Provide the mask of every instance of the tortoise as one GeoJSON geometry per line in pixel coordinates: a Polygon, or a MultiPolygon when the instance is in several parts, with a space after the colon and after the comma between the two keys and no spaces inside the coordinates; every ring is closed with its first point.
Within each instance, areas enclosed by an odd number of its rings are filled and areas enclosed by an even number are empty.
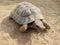
{"type": "Polygon", "coordinates": [[[29,27],[33,28],[37,30],[38,30],[42,29],[40,30],[50,29],[50,27],[49,23],[45,20],[44,19],[42,15],[42,13],[40,9],[34,5],[28,2],[22,2],[20,3],[16,6],[16,7],[10,14],[10,19],[11,17],[14,21],[15,19],[15,23],[16,22],[20,25],[21,25],[19,29],[21,32],[25,32],[29,27]]]}

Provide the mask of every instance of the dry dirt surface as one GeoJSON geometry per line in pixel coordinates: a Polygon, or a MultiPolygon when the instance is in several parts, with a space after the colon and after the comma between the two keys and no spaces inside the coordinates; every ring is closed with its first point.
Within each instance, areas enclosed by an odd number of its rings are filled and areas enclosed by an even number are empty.
{"type": "Polygon", "coordinates": [[[60,45],[60,0],[0,0],[0,45],[60,45]],[[42,31],[39,33],[31,29],[29,29],[26,33],[22,33],[17,29],[19,29],[19,25],[14,21],[9,19],[10,12],[14,9],[19,2],[23,2],[21,1],[27,1],[35,5],[40,8],[42,12],[44,17],[51,25],[51,29],[46,32],[42,32],[42,31]]]}

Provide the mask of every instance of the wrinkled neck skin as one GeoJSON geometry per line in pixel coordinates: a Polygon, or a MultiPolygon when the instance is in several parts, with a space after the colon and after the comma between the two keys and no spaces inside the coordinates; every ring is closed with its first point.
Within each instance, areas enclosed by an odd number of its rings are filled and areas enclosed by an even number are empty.
{"type": "Polygon", "coordinates": [[[39,26],[38,27],[35,23],[35,21],[34,21],[30,23],[26,25],[28,25],[28,28],[33,28],[31,29],[39,30],[40,29],[39,26]]]}
{"type": "Polygon", "coordinates": [[[50,29],[50,25],[47,21],[42,19],[37,19],[39,20],[35,20],[34,22],[28,24],[28,26],[37,30],[46,30],[50,29]]]}

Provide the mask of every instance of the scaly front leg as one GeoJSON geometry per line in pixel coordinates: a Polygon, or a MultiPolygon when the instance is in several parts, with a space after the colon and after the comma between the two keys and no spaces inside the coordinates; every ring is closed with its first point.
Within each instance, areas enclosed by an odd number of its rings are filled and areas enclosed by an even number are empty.
{"type": "Polygon", "coordinates": [[[19,30],[22,32],[25,32],[27,30],[28,26],[27,24],[23,24],[20,28],[19,30]]]}
{"type": "Polygon", "coordinates": [[[50,29],[50,25],[46,20],[42,19],[43,20],[40,20],[44,25],[46,29],[50,29]]]}

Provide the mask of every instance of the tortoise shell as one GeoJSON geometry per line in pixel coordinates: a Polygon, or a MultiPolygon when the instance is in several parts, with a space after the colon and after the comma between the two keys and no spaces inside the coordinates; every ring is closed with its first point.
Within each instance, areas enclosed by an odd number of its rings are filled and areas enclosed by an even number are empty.
{"type": "Polygon", "coordinates": [[[11,12],[11,16],[17,23],[21,24],[25,24],[30,23],[38,19],[43,19],[43,18],[42,14],[39,8],[35,6],[30,3],[26,2],[22,2],[18,4],[15,9],[11,12]]]}

